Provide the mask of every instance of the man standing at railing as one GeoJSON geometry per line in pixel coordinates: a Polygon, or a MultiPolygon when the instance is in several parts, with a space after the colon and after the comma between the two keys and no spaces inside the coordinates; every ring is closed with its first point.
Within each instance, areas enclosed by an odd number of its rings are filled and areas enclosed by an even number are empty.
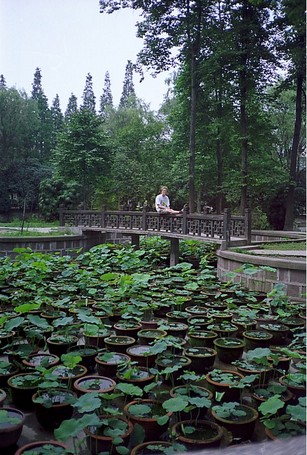
{"type": "Polygon", "coordinates": [[[166,186],[162,186],[160,190],[162,192],[156,196],[155,200],[155,204],[156,210],[158,213],[165,214],[182,214],[182,211],[177,211],[170,208],[170,201],[168,195],[167,197],[168,192],[168,188],[166,186]]]}

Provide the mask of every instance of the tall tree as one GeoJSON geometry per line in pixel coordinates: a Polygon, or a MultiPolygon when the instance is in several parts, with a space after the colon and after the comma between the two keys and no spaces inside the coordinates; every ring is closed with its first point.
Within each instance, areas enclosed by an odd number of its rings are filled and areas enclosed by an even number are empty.
{"type": "Polygon", "coordinates": [[[3,74],[1,74],[0,77],[0,89],[2,89],[6,88],[6,81],[3,74]]]}
{"type": "Polygon", "coordinates": [[[181,62],[186,64],[190,72],[190,109],[189,156],[189,200],[190,210],[194,212],[195,204],[195,167],[196,145],[195,139],[196,127],[196,107],[199,84],[199,80],[197,76],[201,44],[202,31],[206,25],[208,8],[212,4],[212,0],[205,1],[201,0],[176,0],[162,3],[157,0],[145,2],[141,0],[134,0],[122,2],[118,0],[100,0],[100,11],[110,13],[122,7],[142,10],[142,21],[138,22],[138,36],[144,39],[144,46],[139,55],[139,63],[153,68],[157,73],[173,67],[175,63],[181,62]]]}
{"type": "Polygon", "coordinates": [[[71,115],[77,112],[78,110],[77,97],[72,93],[71,93],[65,113],[65,119],[69,117],[71,115]]]}
{"type": "Polygon", "coordinates": [[[42,78],[40,69],[36,68],[33,81],[31,94],[33,99],[37,102],[40,122],[40,127],[37,135],[36,142],[36,149],[39,160],[43,163],[49,162],[52,139],[52,119],[50,110],[48,106],[48,100],[43,90],[42,85],[42,78]]]}
{"type": "Polygon", "coordinates": [[[89,72],[86,77],[85,87],[82,95],[83,103],[81,106],[81,109],[87,109],[93,113],[97,112],[95,110],[96,103],[95,99],[96,99],[93,89],[92,75],[89,72]]]}
{"type": "Polygon", "coordinates": [[[305,54],[306,50],[306,33],[305,10],[305,6],[302,1],[288,0],[283,0],[282,4],[284,16],[285,28],[285,41],[291,64],[289,74],[289,83],[291,80],[296,88],[296,99],[295,120],[291,150],[290,154],[289,171],[289,181],[286,202],[286,207],[284,230],[293,230],[295,199],[295,190],[299,173],[298,162],[302,124],[304,108],[304,91],[306,84],[306,58],[305,54]]]}
{"type": "Polygon", "coordinates": [[[134,85],[133,80],[133,66],[132,61],[128,60],[125,70],[125,74],[122,93],[119,104],[119,108],[135,107],[136,105],[136,97],[134,85]]]}
{"type": "Polygon", "coordinates": [[[105,75],[103,93],[101,97],[100,98],[100,107],[99,112],[102,117],[105,118],[107,114],[108,110],[109,110],[113,108],[113,98],[111,88],[111,84],[109,72],[107,71],[105,75]]]}
{"type": "Polygon", "coordinates": [[[54,154],[54,163],[57,177],[63,178],[66,182],[73,181],[79,182],[82,188],[82,202],[84,208],[90,208],[93,200],[96,187],[101,178],[106,176],[109,168],[110,154],[106,139],[101,127],[102,120],[89,109],[83,109],[69,117],[62,132],[58,136],[58,142],[54,154]]]}
{"type": "Polygon", "coordinates": [[[53,131],[55,134],[59,131],[60,131],[63,125],[63,115],[60,106],[60,100],[58,94],[56,94],[51,107],[51,115],[53,123],[53,131]]]}

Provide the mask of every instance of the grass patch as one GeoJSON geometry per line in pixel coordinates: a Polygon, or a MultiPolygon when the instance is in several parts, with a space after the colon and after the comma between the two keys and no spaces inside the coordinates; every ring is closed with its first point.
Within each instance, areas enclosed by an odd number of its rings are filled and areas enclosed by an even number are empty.
{"type": "Polygon", "coordinates": [[[67,230],[54,230],[46,232],[33,231],[25,230],[22,232],[19,230],[4,231],[0,230],[0,237],[37,237],[42,236],[40,237],[53,236],[62,236],[73,235],[73,233],[67,230]]]}
{"type": "MultiPolygon", "coordinates": [[[[25,229],[30,227],[31,228],[46,228],[51,227],[49,228],[59,227],[59,222],[58,220],[51,222],[47,222],[35,217],[25,221],[24,226],[25,229]]],[[[20,219],[16,218],[9,222],[0,222],[0,227],[13,227],[20,228],[22,224],[22,222],[20,219]]]]}
{"type": "Polygon", "coordinates": [[[302,241],[298,242],[294,242],[276,243],[270,243],[259,245],[259,249],[276,250],[305,250],[306,248],[306,241],[302,241]]]}

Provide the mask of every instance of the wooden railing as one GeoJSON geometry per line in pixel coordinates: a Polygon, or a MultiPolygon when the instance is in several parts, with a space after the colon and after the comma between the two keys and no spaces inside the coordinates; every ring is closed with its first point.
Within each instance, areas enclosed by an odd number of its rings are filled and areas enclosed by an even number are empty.
{"type": "Polygon", "coordinates": [[[210,214],[199,214],[197,213],[189,214],[185,211],[180,215],[162,215],[156,212],[149,212],[144,209],[143,211],[100,211],[80,210],[60,210],[60,226],[76,226],[90,228],[101,228],[102,230],[109,231],[117,230],[121,232],[126,231],[132,232],[138,234],[152,234],[157,233],[158,235],[177,234],[181,239],[185,236],[189,236],[206,239],[217,239],[224,241],[226,248],[233,239],[242,239],[247,244],[251,243],[251,228],[250,211],[246,210],[244,216],[232,216],[229,209],[226,209],[222,215],[210,214]]]}

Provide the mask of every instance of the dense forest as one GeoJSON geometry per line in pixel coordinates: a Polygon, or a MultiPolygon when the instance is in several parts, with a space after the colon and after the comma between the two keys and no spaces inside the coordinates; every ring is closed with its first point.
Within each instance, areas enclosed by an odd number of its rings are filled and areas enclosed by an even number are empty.
{"type": "Polygon", "coordinates": [[[305,112],[306,64],[305,5],[303,0],[181,0],[172,1],[100,0],[96,13],[109,14],[121,8],[138,9],[142,13],[136,29],[137,35],[143,39],[143,47],[136,62],[127,61],[121,98],[117,107],[113,104],[111,76],[106,72],[101,95],[96,98],[90,72],[86,77],[81,101],[72,92],[66,109],[62,111],[58,94],[50,103],[44,92],[43,76],[39,67],[35,69],[31,95],[8,85],[3,74],[0,78],[0,216],[7,220],[17,210],[25,216],[35,213],[47,220],[57,219],[59,206],[70,209],[106,209],[141,208],[145,202],[151,207],[161,184],[169,186],[172,208],[181,208],[187,202],[191,212],[200,211],[208,203],[219,214],[227,207],[237,214],[251,207],[254,228],[292,229],[295,217],[305,212],[305,112]],[[133,79],[145,66],[157,73],[167,70],[171,73],[164,102],[158,113],[136,96],[133,79]]]}

